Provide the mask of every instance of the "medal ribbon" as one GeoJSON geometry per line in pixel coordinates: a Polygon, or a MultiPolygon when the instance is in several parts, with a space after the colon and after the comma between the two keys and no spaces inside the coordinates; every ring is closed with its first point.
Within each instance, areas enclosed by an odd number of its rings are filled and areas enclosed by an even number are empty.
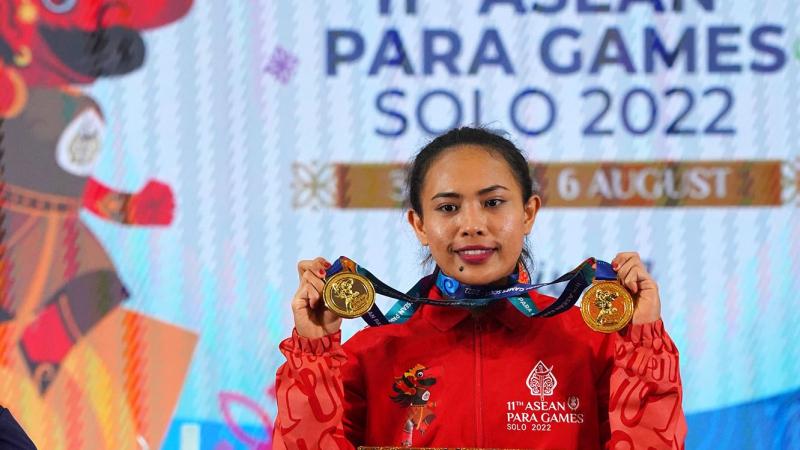
{"type": "Polygon", "coordinates": [[[326,278],[341,272],[357,273],[369,279],[372,283],[376,293],[398,300],[385,316],[376,303],[362,318],[371,326],[404,323],[424,304],[449,307],[465,307],[472,308],[485,306],[494,301],[505,298],[522,313],[528,317],[550,317],[565,311],[574,305],[586,287],[590,285],[594,279],[607,280],[616,280],[616,274],[609,263],[591,258],[587,259],[574,269],[551,282],[532,284],[519,282],[519,273],[511,274],[510,279],[511,285],[501,288],[465,285],[441,272],[438,268],[434,273],[423,278],[412,287],[407,293],[403,293],[385,284],[370,272],[345,256],[340,256],[326,272],[326,278]],[[554,303],[540,311],[527,294],[531,291],[542,287],[567,282],[565,289],[554,303]],[[425,298],[421,296],[421,292],[427,292],[435,284],[447,300],[425,298]]]}

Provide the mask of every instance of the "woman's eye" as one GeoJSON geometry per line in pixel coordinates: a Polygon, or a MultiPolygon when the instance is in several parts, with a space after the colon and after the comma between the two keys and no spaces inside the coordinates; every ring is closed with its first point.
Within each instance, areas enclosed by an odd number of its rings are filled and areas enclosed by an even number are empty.
{"type": "Polygon", "coordinates": [[[451,213],[456,211],[457,209],[456,205],[452,204],[443,204],[436,209],[439,210],[443,212],[451,213]]]}
{"type": "Polygon", "coordinates": [[[488,207],[496,207],[504,203],[504,200],[500,199],[490,199],[485,202],[485,205],[488,207]]]}

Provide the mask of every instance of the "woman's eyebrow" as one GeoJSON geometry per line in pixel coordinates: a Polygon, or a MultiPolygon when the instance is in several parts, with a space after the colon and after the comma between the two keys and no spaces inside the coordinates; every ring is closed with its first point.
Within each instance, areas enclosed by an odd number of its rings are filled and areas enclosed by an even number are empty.
{"type": "Polygon", "coordinates": [[[455,192],[440,192],[431,197],[431,200],[434,200],[438,198],[459,198],[463,197],[459,194],[455,192]]]}
{"type": "Polygon", "coordinates": [[[502,185],[497,184],[482,189],[478,191],[478,195],[484,195],[491,192],[502,189],[507,191],[510,190],[506,187],[502,185]]]}
{"type": "MultiPolygon", "coordinates": [[[[477,192],[478,196],[487,194],[493,192],[497,190],[509,190],[508,188],[502,185],[497,184],[481,189],[477,192]]],[[[461,198],[462,196],[461,194],[454,192],[446,191],[448,192],[441,192],[434,195],[431,199],[432,200],[439,198],[461,198]]]]}

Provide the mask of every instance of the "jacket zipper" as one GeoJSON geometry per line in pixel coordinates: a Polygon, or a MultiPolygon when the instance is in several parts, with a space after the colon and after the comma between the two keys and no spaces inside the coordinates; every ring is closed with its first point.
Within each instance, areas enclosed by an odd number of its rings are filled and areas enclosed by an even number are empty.
{"type": "Polygon", "coordinates": [[[482,366],[481,362],[482,358],[482,346],[481,325],[479,319],[475,319],[474,334],[475,332],[475,375],[476,397],[475,406],[476,404],[476,437],[478,446],[483,446],[483,434],[482,411],[482,366]]]}

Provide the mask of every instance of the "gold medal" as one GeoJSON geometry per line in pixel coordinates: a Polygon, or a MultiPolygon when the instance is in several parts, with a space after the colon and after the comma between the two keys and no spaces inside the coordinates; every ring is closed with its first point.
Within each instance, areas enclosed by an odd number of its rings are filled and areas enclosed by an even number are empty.
{"type": "Polygon", "coordinates": [[[366,313],[374,305],[375,293],[372,283],[365,277],[359,274],[350,272],[339,272],[326,280],[323,291],[323,299],[327,308],[343,318],[354,318],[359,317],[366,313]]]}
{"type": "Polygon", "coordinates": [[[587,325],[594,330],[607,333],[618,331],[627,325],[633,317],[634,305],[631,295],[618,281],[596,281],[587,290],[583,296],[581,307],[582,316],[587,325]]]}

